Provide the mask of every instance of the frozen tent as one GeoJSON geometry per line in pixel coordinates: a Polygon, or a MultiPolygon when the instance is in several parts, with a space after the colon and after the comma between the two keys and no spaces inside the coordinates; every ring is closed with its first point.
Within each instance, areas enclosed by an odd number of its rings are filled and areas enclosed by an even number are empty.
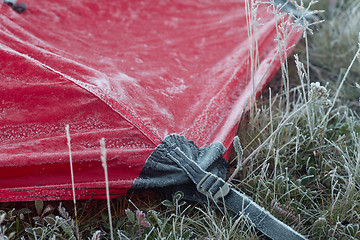
{"type": "MultiPolygon", "coordinates": [[[[259,4],[257,11],[256,48],[257,64],[256,71],[251,73],[245,0],[177,1],[104,1],[76,0],[37,1],[27,0],[28,9],[20,14],[0,1],[0,201],[28,201],[37,199],[52,200],[72,199],[69,154],[65,132],[65,125],[70,125],[72,155],[74,170],[76,199],[105,198],[104,175],[100,160],[99,139],[105,137],[106,143],[110,190],[111,197],[116,197],[131,189],[167,186],[191,182],[188,178],[181,179],[183,163],[179,159],[184,158],[199,165],[203,171],[210,171],[219,176],[225,175],[221,156],[230,147],[240,117],[253,93],[259,91],[279,68],[280,64],[276,38],[280,37],[279,27],[286,30],[280,18],[275,18],[268,4],[259,4]]],[[[301,33],[295,30],[283,39],[291,52],[291,46],[299,40],[301,33]]]]}

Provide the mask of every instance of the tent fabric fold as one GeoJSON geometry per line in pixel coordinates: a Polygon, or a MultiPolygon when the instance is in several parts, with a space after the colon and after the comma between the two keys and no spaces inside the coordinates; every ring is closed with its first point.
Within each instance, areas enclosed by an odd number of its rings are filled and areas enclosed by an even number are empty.
{"type": "MultiPolygon", "coordinates": [[[[107,159],[111,197],[118,197],[131,188],[143,169],[145,162],[159,144],[167,137],[174,133],[182,135],[201,148],[205,148],[218,141],[228,150],[235,134],[240,116],[248,107],[250,97],[259,92],[280,67],[280,54],[277,49],[278,27],[282,25],[281,18],[275,19],[267,3],[260,4],[257,10],[258,21],[256,46],[257,66],[251,78],[249,46],[245,1],[220,0],[200,1],[109,1],[27,0],[27,10],[19,14],[0,1],[0,201],[30,201],[40,198],[44,200],[59,200],[72,199],[69,154],[64,126],[70,125],[71,143],[75,184],[76,199],[105,198],[104,172],[101,165],[99,139],[104,137],[108,154],[107,159]]],[[[301,31],[294,30],[283,40],[288,54],[301,37],[301,31]]]]}

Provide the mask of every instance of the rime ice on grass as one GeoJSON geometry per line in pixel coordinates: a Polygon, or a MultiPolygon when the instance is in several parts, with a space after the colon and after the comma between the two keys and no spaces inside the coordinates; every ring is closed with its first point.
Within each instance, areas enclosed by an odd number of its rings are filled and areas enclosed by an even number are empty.
{"type": "Polygon", "coordinates": [[[323,101],[326,104],[328,104],[329,100],[328,101],[329,94],[327,88],[323,86],[321,86],[319,82],[313,82],[310,84],[309,99],[310,101],[319,100],[323,101]]]}

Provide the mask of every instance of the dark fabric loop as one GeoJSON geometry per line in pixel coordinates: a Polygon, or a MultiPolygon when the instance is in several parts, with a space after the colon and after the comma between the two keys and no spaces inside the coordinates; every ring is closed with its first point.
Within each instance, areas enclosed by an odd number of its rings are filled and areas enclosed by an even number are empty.
{"type": "MultiPolygon", "coordinates": [[[[191,182],[199,182],[202,178],[195,179],[191,179],[190,176],[198,176],[198,172],[194,172],[191,174],[187,174],[181,166],[181,165],[189,161],[182,161],[181,163],[176,159],[182,159],[184,158],[179,156],[180,151],[189,159],[193,160],[200,167],[196,170],[210,172],[222,179],[225,179],[227,162],[222,157],[226,149],[221,143],[217,142],[211,144],[205,148],[198,148],[193,141],[189,141],[184,137],[176,134],[172,134],[164,138],[164,139],[147,159],[142,171],[137,179],[135,179],[132,190],[136,190],[158,188],[172,187],[182,185],[187,187],[191,186],[191,182]],[[177,148],[181,149],[175,151],[173,151],[177,148]]],[[[188,171],[195,171],[189,167],[188,171]]],[[[195,192],[196,190],[195,185],[193,187],[195,192]]],[[[195,200],[192,196],[191,199],[195,200]]]]}
{"type": "Polygon", "coordinates": [[[214,143],[206,148],[197,148],[195,144],[181,136],[174,134],[165,138],[161,144],[157,147],[148,159],[139,178],[135,180],[133,187],[135,189],[155,187],[169,187],[177,185],[186,186],[189,191],[185,194],[189,196],[194,200],[198,200],[204,197],[215,202],[219,201],[223,202],[228,209],[238,216],[245,216],[258,230],[271,239],[276,240],[302,240],[307,239],[288,226],[277,219],[268,212],[245,195],[235,190],[230,188],[229,184],[224,181],[225,173],[224,161],[221,156],[225,150],[224,146],[220,143],[214,143]],[[200,197],[195,197],[195,192],[199,193],[200,197]]]}
{"type": "Polygon", "coordinates": [[[194,161],[188,157],[186,155],[178,146],[166,155],[179,166],[197,186],[198,191],[216,202],[218,200],[222,197],[226,206],[230,208],[235,213],[245,215],[254,226],[269,238],[279,240],[286,240],[290,239],[295,240],[302,240],[307,239],[288,226],[277,219],[264,209],[243,194],[232,189],[227,188],[223,194],[221,191],[226,182],[213,174],[205,171],[194,161]],[[227,194],[230,192],[234,194],[227,194]]]}

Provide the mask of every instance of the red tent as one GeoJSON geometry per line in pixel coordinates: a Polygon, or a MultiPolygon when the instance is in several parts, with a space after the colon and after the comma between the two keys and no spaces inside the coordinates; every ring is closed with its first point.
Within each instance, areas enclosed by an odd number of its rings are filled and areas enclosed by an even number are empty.
{"type": "MultiPolygon", "coordinates": [[[[99,139],[105,137],[106,143],[110,190],[111,197],[119,196],[129,190],[142,170],[145,162],[149,156],[165,137],[173,133],[185,136],[199,147],[205,147],[214,142],[221,142],[228,150],[234,136],[239,119],[254,91],[259,91],[279,68],[279,54],[277,50],[279,31],[276,26],[284,27],[279,17],[275,18],[268,4],[260,4],[257,9],[256,52],[258,65],[251,78],[248,32],[244,0],[180,1],[121,1],[59,0],[53,1],[27,0],[28,9],[20,14],[0,1],[0,201],[26,201],[40,198],[46,200],[72,199],[69,155],[64,125],[70,124],[71,142],[77,199],[93,198],[105,198],[104,174],[100,159],[99,139]]],[[[294,30],[284,41],[289,48],[299,40],[301,33],[294,30]]]]}

